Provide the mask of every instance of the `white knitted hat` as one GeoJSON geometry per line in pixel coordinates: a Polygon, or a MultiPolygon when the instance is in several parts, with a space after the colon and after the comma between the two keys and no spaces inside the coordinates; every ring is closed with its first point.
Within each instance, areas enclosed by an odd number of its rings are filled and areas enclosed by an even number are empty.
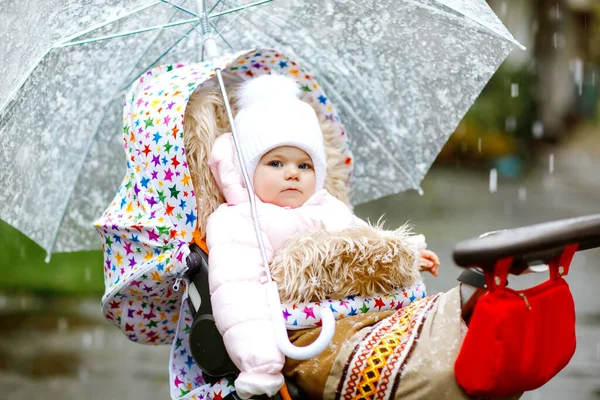
{"type": "Polygon", "coordinates": [[[298,98],[300,90],[297,84],[293,79],[279,75],[264,75],[244,82],[238,94],[238,100],[239,110],[234,120],[241,150],[249,178],[253,179],[255,169],[262,156],[272,149],[282,146],[292,146],[302,149],[311,157],[314,168],[316,180],[316,191],[323,189],[326,172],[326,159],[322,134],[317,116],[312,107],[298,98]]]}

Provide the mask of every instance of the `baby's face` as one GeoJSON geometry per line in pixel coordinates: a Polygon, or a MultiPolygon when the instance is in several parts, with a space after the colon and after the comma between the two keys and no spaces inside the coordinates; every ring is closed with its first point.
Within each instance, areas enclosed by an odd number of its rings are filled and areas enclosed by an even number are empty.
{"type": "Polygon", "coordinates": [[[301,149],[290,146],[282,146],[274,149],[265,154],[260,160],[255,170],[253,181],[255,193],[263,202],[285,207],[297,208],[304,204],[315,192],[316,184],[316,179],[312,161],[309,155],[301,149]]]}

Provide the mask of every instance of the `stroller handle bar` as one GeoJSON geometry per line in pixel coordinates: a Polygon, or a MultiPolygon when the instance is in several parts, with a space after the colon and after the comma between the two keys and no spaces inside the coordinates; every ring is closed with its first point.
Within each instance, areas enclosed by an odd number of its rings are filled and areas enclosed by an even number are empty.
{"type": "Polygon", "coordinates": [[[566,245],[579,243],[579,250],[583,250],[600,247],[600,214],[560,220],[532,225],[513,229],[490,232],[479,237],[463,241],[457,244],[453,251],[453,257],[456,264],[464,268],[479,267],[486,269],[491,269],[499,259],[513,256],[515,260],[511,268],[512,273],[520,273],[530,265],[547,263],[557,255],[561,253],[566,245]]]}
{"type": "Polygon", "coordinates": [[[335,329],[335,319],[331,310],[326,307],[321,307],[320,311],[322,323],[322,329],[320,334],[316,340],[308,346],[300,347],[294,346],[289,340],[284,320],[282,314],[277,284],[273,281],[266,283],[267,296],[271,313],[271,317],[274,327],[276,342],[280,351],[290,358],[298,360],[306,360],[314,357],[321,353],[329,344],[333,337],[335,329]]]}

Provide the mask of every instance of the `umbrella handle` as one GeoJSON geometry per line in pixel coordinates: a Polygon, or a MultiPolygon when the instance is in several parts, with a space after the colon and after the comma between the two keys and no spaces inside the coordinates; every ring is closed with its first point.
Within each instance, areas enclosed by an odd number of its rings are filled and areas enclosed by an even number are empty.
{"type": "Polygon", "coordinates": [[[266,283],[267,296],[270,310],[271,310],[271,318],[274,326],[276,343],[281,352],[290,358],[298,360],[306,360],[314,357],[321,353],[330,343],[333,337],[335,329],[335,319],[332,312],[329,308],[323,307],[320,310],[322,325],[321,333],[315,341],[308,346],[300,347],[294,346],[289,340],[281,308],[277,284],[273,281],[266,283]]]}

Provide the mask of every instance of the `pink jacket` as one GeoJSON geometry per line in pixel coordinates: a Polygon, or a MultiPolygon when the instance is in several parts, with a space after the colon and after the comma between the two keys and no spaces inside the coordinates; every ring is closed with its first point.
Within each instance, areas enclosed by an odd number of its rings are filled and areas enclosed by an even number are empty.
{"type": "MultiPolygon", "coordinates": [[[[217,327],[223,336],[228,353],[241,372],[235,383],[239,392],[259,381],[258,390],[268,392],[274,390],[269,386],[279,388],[283,382],[281,372],[284,362],[284,356],[276,345],[265,291],[262,284],[265,280],[265,271],[256,237],[247,193],[238,165],[231,133],[220,136],[215,142],[208,164],[226,201],[210,216],[207,227],[207,244],[209,248],[209,275],[212,306],[217,327]]],[[[257,211],[261,230],[269,260],[288,239],[295,234],[316,226],[321,226],[328,230],[344,229],[360,221],[344,203],[330,195],[325,189],[314,194],[303,206],[295,209],[282,207],[262,202],[257,198],[257,211]]]]}

